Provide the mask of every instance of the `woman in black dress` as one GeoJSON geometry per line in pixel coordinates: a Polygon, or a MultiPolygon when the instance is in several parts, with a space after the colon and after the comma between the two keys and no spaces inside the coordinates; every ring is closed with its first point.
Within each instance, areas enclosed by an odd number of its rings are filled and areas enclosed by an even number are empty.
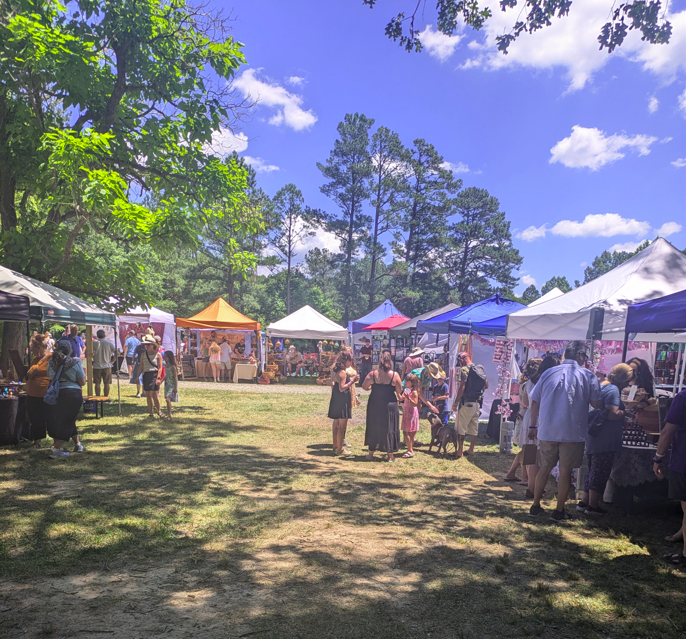
{"type": "Polygon", "coordinates": [[[344,442],[348,419],[352,418],[351,388],[359,378],[358,374],[351,378],[346,374],[345,369],[353,364],[352,352],[344,349],[338,356],[332,370],[332,392],[328,414],[329,418],[333,420],[332,432],[333,436],[333,455],[345,455],[344,442]]]}
{"type": "Polygon", "coordinates": [[[362,388],[371,391],[367,407],[365,439],[365,443],[369,448],[368,460],[372,460],[377,449],[387,454],[387,461],[395,462],[394,454],[398,451],[400,446],[399,413],[398,401],[402,396],[402,387],[400,377],[393,369],[393,365],[390,353],[384,350],[381,354],[378,370],[370,372],[364,381],[362,388]]]}

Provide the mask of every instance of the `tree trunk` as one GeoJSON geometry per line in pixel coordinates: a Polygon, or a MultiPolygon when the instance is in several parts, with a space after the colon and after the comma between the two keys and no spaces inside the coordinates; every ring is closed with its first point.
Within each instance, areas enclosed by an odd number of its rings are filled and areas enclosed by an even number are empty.
{"type": "Polygon", "coordinates": [[[291,258],[289,254],[288,261],[287,271],[286,290],[286,297],[287,315],[290,315],[291,311],[290,300],[290,292],[291,270],[291,258]]]}
{"type": "MultiPolygon", "coordinates": [[[[12,116],[8,110],[7,97],[4,92],[0,92],[0,211],[1,229],[3,233],[16,228],[17,222],[15,204],[16,182],[12,169],[12,160],[9,148],[9,141],[7,133],[7,125],[11,123],[12,116]]],[[[4,264],[12,269],[13,264],[4,264]]]]}
{"type": "Polygon", "coordinates": [[[351,204],[349,219],[348,240],[346,262],[346,281],[345,288],[344,311],[343,323],[346,327],[350,320],[351,286],[351,270],[353,246],[353,230],[355,207],[355,200],[353,197],[351,204]]]}
{"type": "Polygon", "coordinates": [[[381,176],[379,176],[377,195],[377,205],[375,213],[375,218],[373,238],[372,244],[371,261],[370,277],[369,284],[369,300],[368,309],[370,313],[374,309],[375,299],[375,281],[376,273],[377,253],[380,215],[381,213],[381,208],[379,203],[381,198],[381,176]]]}
{"type": "MultiPolygon", "coordinates": [[[[10,360],[9,350],[17,350],[24,360],[27,346],[26,323],[22,322],[5,321],[3,326],[2,347],[2,352],[0,355],[0,369],[5,377],[10,369],[10,360]]],[[[14,365],[11,369],[14,370],[14,365]]]]}

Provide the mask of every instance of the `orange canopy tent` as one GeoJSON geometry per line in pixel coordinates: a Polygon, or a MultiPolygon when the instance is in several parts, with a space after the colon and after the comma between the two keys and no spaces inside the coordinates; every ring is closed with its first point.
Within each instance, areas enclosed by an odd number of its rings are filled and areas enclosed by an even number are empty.
{"type": "Polygon", "coordinates": [[[181,327],[197,329],[214,329],[253,330],[257,331],[261,330],[261,324],[242,314],[231,306],[223,298],[218,298],[215,302],[199,313],[190,318],[177,318],[176,322],[177,326],[181,327]]]}

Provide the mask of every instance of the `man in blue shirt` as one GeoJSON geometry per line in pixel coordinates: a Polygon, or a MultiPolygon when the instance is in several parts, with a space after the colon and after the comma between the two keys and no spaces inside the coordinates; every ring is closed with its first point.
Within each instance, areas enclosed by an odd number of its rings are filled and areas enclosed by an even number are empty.
{"type": "Polygon", "coordinates": [[[136,336],[134,331],[130,330],[128,333],[128,337],[125,341],[123,354],[126,360],[127,364],[129,368],[133,365],[134,361],[134,355],[136,348],[141,344],[140,340],[136,336]]]}
{"type": "Polygon", "coordinates": [[[564,509],[569,494],[573,469],[581,467],[588,428],[589,404],[595,408],[602,408],[601,392],[598,380],[592,371],[584,367],[588,357],[588,348],[584,341],[573,341],[566,346],[563,363],[544,372],[531,394],[530,423],[529,435],[531,439],[538,438],[541,469],[536,478],[534,501],[529,514],[534,517],[545,513],[540,503],[549,474],[559,461],[559,474],[556,509],[551,516],[552,521],[563,521],[571,518],[564,509]]]}
{"type": "Polygon", "coordinates": [[[77,358],[82,360],[85,355],[85,345],[82,339],[78,335],[78,326],[74,324],[69,326],[69,334],[65,332],[59,341],[65,341],[70,344],[72,352],[72,357],[77,358]]]}

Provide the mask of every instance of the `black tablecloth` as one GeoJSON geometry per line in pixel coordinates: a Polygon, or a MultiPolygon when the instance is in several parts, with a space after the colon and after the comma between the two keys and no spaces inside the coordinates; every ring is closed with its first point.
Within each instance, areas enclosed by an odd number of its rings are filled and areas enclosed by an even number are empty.
{"type": "MultiPolygon", "coordinates": [[[[487,435],[498,443],[500,440],[500,416],[497,412],[498,407],[502,404],[502,399],[495,399],[492,404],[487,427],[487,435]]],[[[520,405],[519,402],[515,403],[510,402],[509,406],[512,412],[509,420],[513,421],[518,413],[520,405]]]]}
{"type": "Polygon", "coordinates": [[[26,397],[22,395],[12,397],[0,398],[0,445],[15,445],[19,443],[26,421],[26,397]]]}

